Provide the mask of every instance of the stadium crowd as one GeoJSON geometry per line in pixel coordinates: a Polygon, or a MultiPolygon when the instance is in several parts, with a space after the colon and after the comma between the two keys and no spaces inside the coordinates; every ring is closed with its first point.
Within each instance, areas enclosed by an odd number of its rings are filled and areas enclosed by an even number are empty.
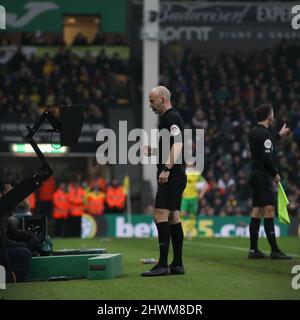
{"type": "Polygon", "coordinates": [[[184,50],[177,44],[164,46],[161,51],[161,75],[160,82],[171,89],[173,105],[181,109],[187,128],[205,128],[205,167],[204,174],[209,186],[208,191],[200,201],[200,214],[211,215],[249,215],[251,208],[251,203],[248,182],[248,174],[250,166],[250,157],[247,138],[251,129],[255,124],[254,109],[263,102],[273,103],[276,120],[274,129],[278,131],[285,122],[292,131],[292,135],[277,146],[277,165],[284,182],[290,201],[289,211],[292,216],[300,213],[300,179],[298,173],[300,169],[300,65],[299,50],[283,43],[274,50],[268,50],[247,54],[241,51],[232,52],[226,49],[214,59],[188,49],[184,50]]]}
{"type": "MultiPolygon", "coordinates": [[[[168,87],[172,93],[172,105],[178,107],[182,114],[187,128],[205,128],[205,169],[203,174],[209,187],[204,197],[200,199],[199,214],[206,215],[248,215],[251,209],[250,193],[247,181],[250,163],[247,135],[255,124],[254,110],[260,103],[269,102],[273,104],[276,118],[274,129],[277,130],[286,122],[293,132],[291,136],[278,144],[277,164],[291,202],[289,209],[291,215],[296,215],[300,213],[300,147],[300,55],[296,49],[284,43],[275,49],[251,53],[225,50],[214,58],[189,49],[182,49],[178,43],[161,46],[160,83],[168,87]]],[[[142,86],[131,86],[129,62],[122,60],[117,56],[107,57],[104,52],[95,57],[88,53],[82,59],[63,46],[54,57],[46,54],[42,57],[32,55],[28,59],[19,49],[8,63],[0,66],[0,113],[2,119],[27,119],[36,120],[43,106],[55,106],[63,104],[80,104],[87,106],[84,118],[96,121],[103,119],[107,104],[127,104],[133,95],[132,91],[142,86]]]]}
{"type": "Polygon", "coordinates": [[[85,119],[89,119],[95,121],[103,120],[107,106],[114,104],[129,104],[129,74],[127,62],[119,57],[118,54],[108,57],[103,50],[97,57],[88,52],[84,57],[79,57],[69,49],[62,47],[54,56],[50,56],[47,52],[44,56],[39,57],[34,54],[28,57],[23,53],[21,48],[16,52],[8,62],[4,64],[0,64],[0,109],[1,119],[14,120],[17,118],[21,120],[25,119],[35,121],[39,116],[45,106],[50,107],[56,107],[59,105],[81,105],[85,106],[85,119]]]}

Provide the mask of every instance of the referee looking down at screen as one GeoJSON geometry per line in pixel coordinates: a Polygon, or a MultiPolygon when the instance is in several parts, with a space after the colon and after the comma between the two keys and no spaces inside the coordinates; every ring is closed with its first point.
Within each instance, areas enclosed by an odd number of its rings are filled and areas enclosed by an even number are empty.
{"type": "MultiPolygon", "coordinates": [[[[159,247],[160,255],[158,264],[154,266],[151,270],[140,274],[143,276],[162,276],[172,274],[184,274],[185,272],[182,260],[183,231],[180,219],[180,210],[182,194],[186,186],[186,178],[183,154],[183,135],[184,125],[181,117],[177,110],[172,107],[170,99],[171,95],[167,87],[159,86],[151,90],[149,94],[149,98],[150,106],[155,113],[159,115],[159,131],[163,130],[168,133],[168,139],[164,139],[164,135],[160,133],[158,154],[157,175],[158,187],[156,195],[155,204],[153,213],[158,232],[159,247]],[[173,253],[174,254],[172,263],[168,266],[168,255],[170,239],[172,239],[173,253]]],[[[153,155],[154,151],[150,146],[144,146],[143,148],[145,155],[149,156],[153,155]]]]}
{"type": "Polygon", "coordinates": [[[251,170],[249,180],[250,187],[252,192],[253,209],[251,214],[250,229],[250,251],[248,255],[248,259],[262,259],[267,257],[264,253],[258,250],[258,241],[261,218],[264,217],[264,227],[267,238],[271,248],[270,259],[292,259],[279,249],[277,245],[274,224],[276,197],[274,190],[273,181],[277,184],[280,182],[280,177],[274,166],[273,160],[274,152],[274,143],[289,133],[285,123],[278,134],[273,137],[268,127],[274,122],[274,116],[273,107],[269,104],[263,104],[256,109],[257,125],[251,131],[249,135],[249,143],[251,154],[251,170]]]}

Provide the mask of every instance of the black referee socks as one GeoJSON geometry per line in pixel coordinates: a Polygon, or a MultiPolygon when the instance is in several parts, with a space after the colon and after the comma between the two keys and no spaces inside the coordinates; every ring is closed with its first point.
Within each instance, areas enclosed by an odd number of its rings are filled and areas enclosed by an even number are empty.
{"type": "Polygon", "coordinates": [[[181,222],[178,223],[173,225],[170,225],[170,230],[173,248],[173,255],[174,253],[172,265],[175,266],[182,266],[182,249],[184,236],[181,222]]]}
{"type": "Polygon", "coordinates": [[[257,242],[258,244],[259,231],[261,220],[262,219],[252,218],[251,219],[249,228],[250,236],[250,250],[253,251],[251,250],[257,251],[258,249],[257,242]]]}
{"type": "Polygon", "coordinates": [[[158,231],[159,248],[160,252],[159,265],[165,268],[168,266],[168,261],[167,263],[168,257],[169,246],[170,240],[170,232],[169,223],[167,222],[162,222],[156,224],[158,231]]]}
{"type": "Polygon", "coordinates": [[[269,243],[271,247],[272,252],[278,252],[279,250],[279,249],[277,245],[275,232],[274,225],[274,218],[265,218],[264,221],[264,227],[267,238],[269,243]]]}

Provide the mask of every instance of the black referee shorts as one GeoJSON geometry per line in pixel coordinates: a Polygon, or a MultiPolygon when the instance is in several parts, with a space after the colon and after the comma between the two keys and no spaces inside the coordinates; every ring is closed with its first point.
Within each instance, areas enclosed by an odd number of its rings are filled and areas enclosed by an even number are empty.
{"type": "Polygon", "coordinates": [[[182,197],[182,194],[186,186],[187,178],[185,174],[181,174],[176,176],[170,177],[167,183],[162,184],[158,184],[158,187],[156,195],[155,204],[155,209],[166,209],[171,211],[180,210],[182,197]]]}
{"type": "Polygon", "coordinates": [[[262,171],[252,171],[250,174],[249,179],[249,183],[252,193],[252,199],[253,207],[263,207],[269,205],[276,207],[276,196],[273,187],[272,178],[262,171]]]}

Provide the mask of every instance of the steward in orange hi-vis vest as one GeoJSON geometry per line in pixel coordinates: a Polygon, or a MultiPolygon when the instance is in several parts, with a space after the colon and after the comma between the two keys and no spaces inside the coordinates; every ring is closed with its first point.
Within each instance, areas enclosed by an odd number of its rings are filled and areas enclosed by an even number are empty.
{"type": "Polygon", "coordinates": [[[92,190],[94,191],[89,192],[87,199],[87,210],[89,214],[94,215],[101,215],[104,213],[105,205],[105,193],[99,191],[97,187],[96,187],[92,190]]]}
{"type": "Polygon", "coordinates": [[[29,204],[31,211],[34,211],[36,207],[36,197],[34,192],[30,194],[27,199],[28,199],[29,204]]]}
{"type": "Polygon", "coordinates": [[[80,217],[83,216],[85,204],[84,206],[85,193],[84,189],[79,185],[77,184],[73,184],[71,185],[70,186],[70,190],[68,196],[69,201],[70,205],[70,216],[80,217]]]}
{"type": "Polygon", "coordinates": [[[123,211],[125,207],[126,199],[126,194],[123,186],[119,185],[118,181],[115,178],[107,189],[106,198],[106,202],[109,210],[112,211],[114,210],[119,211],[123,211]]]}
{"type": "Polygon", "coordinates": [[[60,219],[67,219],[69,212],[70,207],[68,195],[66,188],[66,185],[63,183],[61,183],[60,186],[55,192],[53,196],[53,202],[54,208],[53,213],[53,217],[55,220],[60,219]]]}

